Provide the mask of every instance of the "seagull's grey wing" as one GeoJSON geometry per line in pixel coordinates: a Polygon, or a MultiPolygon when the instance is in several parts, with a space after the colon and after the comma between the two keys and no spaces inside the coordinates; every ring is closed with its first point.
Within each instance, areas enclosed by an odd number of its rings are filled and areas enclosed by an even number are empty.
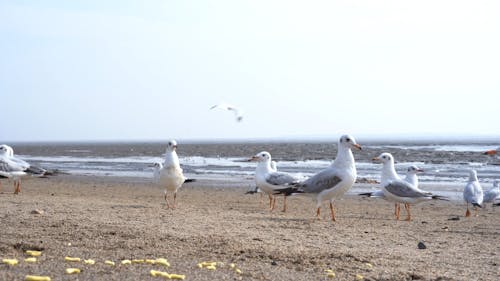
{"type": "Polygon", "coordinates": [[[269,174],[266,178],[266,182],[272,185],[283,185],[293,183],[298,181],[298,178],[295,177],[287,173],[281,172],[274,172],[269,174]]]}
{"type": "Polygon", "coordinates": [[[493,202],[496,198],[500,196],[500,190],[497,189],[497,188],[493,188],[484,193],[483,202],[490,203],[488,202],[493,202]]]}
{"type": "Polygon", "coordinates": [[[16,157],[9,157],[8,160],[13,162],[17,165],[25,169],[26,169],[30,168],[30,164],[27,162],[23,160],[16,157]]]}
{"type": "Polygon", "coordinates": [[[27,169],[15,162],[14,162],[9,159],[5,158],[0,158],[0,171],[8,173],[13,172],[25,171],[23,170],[27,169]]]}
{"type": "Polygon", "coordinates": [[[336,173],[333,169],[329,168],[329,169],[324,170],[313,176],[305,181],[300,185],[300,189],[307,193],[319,193],[324,190],[332,188],[339,184],[342,180],[336,173]]]}
{"type": "Polygon", "coordinates": [[[387,185],[385,187],[386,190],[396,196],[401,197],[415,198],[424,197],[428,197],[432,195],[429,193],[425,193],[417,190],[409,183],[405,181],[399,180],[395,181],[392,181],[387,185]]]}

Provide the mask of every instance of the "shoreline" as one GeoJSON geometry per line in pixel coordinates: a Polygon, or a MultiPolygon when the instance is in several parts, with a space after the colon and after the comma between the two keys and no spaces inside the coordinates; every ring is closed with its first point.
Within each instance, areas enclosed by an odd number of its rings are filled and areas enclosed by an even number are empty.
{"type": "Polygon", "coordinates": [[[500,273],[500,246],[497,241],[500,236],[500,209],[488,206],[479,212],[477,217],[464,218],[465,204],[453,202],[426,202],[412,207],[413,221],[394,221],[393,205],[384,201],[347,195],[335,203],[337,222],[330,222],[328,206],[322,205],[322,221],[313,221],[316,206],[310,197],[290,198],[288,212],[280,212],[282,200],[278,197],[277,210],[271,213],[267,210],[265,197],[261,208],[258,195],[243,195],[250,187],[238,181],[200,181],[185,185],[178,193],[178,209],[165,210],[162,191],[147,181],[100,177],[66,176],[48,178],[29,178],[24,180],[22,193],[17,196],[11,194],[9,184],[3,181],[0,199],[3,230],[0,239],[0,258],[17,258],[21,262],[15,266],[0,264],[0,280],[23,280],[26,274],[50,275],[53,280],[132,280],[161,280],[148,274],[151,269],[186,275],[186,280],[329,280],[324,270],[331,269],[337,274],[335,280],[355,280],[357,274],[364,276],[364,280],[496,280],[500,273]],[[166,258],[173,266],[166,268],[150,265],[119,265],[121,259],[166,258]],[[40,249],[43,253],[36,264],[25,264],[23,252],[29,249],[40,249]],[[96,259],[94,266],[64,262],[64,256],[96,259]],[[224,262],[213,271],[198,268],[197,264],[203,261],[224,262]],[[77,276],[65,275],[64,270],[68,267],[76,267],[84,270],[77,276]],[[242,273],[238,274],[227,265],[234,262],[242,273]],[[116,266],[104,265],[104,260],[116,261],[116,266]],[[418,242],[423,242],[428,249],[417,249],[418,242]],[[43,215],[31,214],[36,209],[43,210],[43,215]]]}

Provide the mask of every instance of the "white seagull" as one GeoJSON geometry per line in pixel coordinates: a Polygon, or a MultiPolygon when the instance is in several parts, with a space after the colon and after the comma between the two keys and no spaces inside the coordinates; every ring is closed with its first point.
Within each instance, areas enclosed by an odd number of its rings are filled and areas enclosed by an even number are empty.
{"type": "MultiPolygon", "coordinates": [[[[272,168],[271,155],[268,151],[263,151],[253,156],[249,161],[254,161],[258,162],[255,173],[255,183],[258,188],[269,196],[270,204],[270,211],[274,210],[276,198],[274,196],[275,189],[282,188],[286,185],[298,182],[300,178],[291,174],[284,172],[277,172],[276,167],[272,168]]],[[[285,212],[287,207],[286,202],[286,195],[284,198],[283,212],[285,212]]]]}
{"type": "Polygon", "coordinates": [[[495,200],[500,199],[500,186],[498,181],[496,179],[493,183],[493,187],[487,191],[484,192],[483,201],[483,203],[495,203],[495,200]]]}
{"type": "Polygon", "coordinates": [[[39,176],[43,176],[46,170],[36,167],[32,167],[29,163],[14,156],[13,148],[7,145],[3,144],[0,147],[0,176],[8,178],[12,178],[14,181],[14,188],[15,186],[14,194],[17,194],[21,192],[21,177],[25,176],[29,174],[39,176]]]}
{"type": "Polygon", "coordinates": [[[339,198],[345,194],[352,186],[356,180],[357,174],[354,158],[351,149],[355,148],[361,150],[361,146],[357,144],[354,138],[348,135],[344,135],[339,139],[337,155],[331,166],[323,170],[306,180],[285,189],[276,190],[277,192],[287,195],[291,195],[297,193],[302,193],[315,197],[316,201],[316,217],[320,220],[320,212],[322,201],[329,201],[332,221],[336,221],[333,203],[334,200],[339,198]]]}
{"type": "Polygon", "coordinates": [[[477,177],[477,172],[472,168],[469,172],[469,180],[464,189],[463,194],[464,201],[466,202],[467,208],[465,216],[468,217],[471,215],[469,208],[469,203],[473,205],[475,210],[477,210],[476,206],[482,208],[483,198],[483,191],[477,177]]]}
{"type": "MultiPolygon", "coordinates": [[[[410,204],[416,204],[426,200],[437,199],[446,200],[445,198],[437,195],[433,195],[432,193],[423,191],[419,189],[410,183],[404,180],[402,180],[396,172],[394,166],[394,157],[389,153],[383,153],[379,156],[372,159],[375,161],[383,163],[381,179],[381,183],[384,194],[391,202],[404,203],[407,214],[407,221],[411,221],[410,204]]],[[[399,214],[395,217],[399,220],[399,214]]]]}
{"type": "Polygon", "coordinates": [[[215,105],[210,108],[211,110],[214,109],[218,108],[224,110],[233,111],[235,115],[236,119],[237,122],[241,122],[243,119],[243,114],[242,110],[235,106],[225,103],[221,103],[216,105],[215,105]]]}
{"type": "MultiPolygon", "coordinates": [[[[407,171],[406,176],[404,180],[420,190],[418,186],[419,184],[418,178],[417,174],[425,171],[421,169],[414,165],[407,167],[407,171]]],[[[379,190],[372,192],[358,194],[362,196],[367,196],[371,198],[381,198],[391,202],[395,202],[395,210],[394,214],[398,220],[400,216],[400,205],[399,203],[394,201],[390,201],[385,195],[383,190],[379,188],[379,190]]]]}
{"type": "Polygon", "coordinates": [[[180,166],[179,160],[176,152],[177,144],[176,140],[170,140],[167,145],[165,156],[165,160],[163,164],[159,163],[155,163],[154,180],[163,188],[165,188],[165,199],[168,209],[170,206],[167,196],[169,191],[173,193],[173,204],[172,209],[175,209],[176,201],[176,195],[178,190],[184,182],[191,182],[195,180],[191,179],[188,179],[184,177],[182,168],[180,166]]]}

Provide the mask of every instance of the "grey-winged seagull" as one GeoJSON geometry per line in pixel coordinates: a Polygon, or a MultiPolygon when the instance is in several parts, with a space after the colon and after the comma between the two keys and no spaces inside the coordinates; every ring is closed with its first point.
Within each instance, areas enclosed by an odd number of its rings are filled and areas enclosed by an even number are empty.
{"type": "Polygon", "coordinates": [[[477,210],[476,206],[482,208],[483,198],[483,191],[481,186],[478,180],[476,170],[472,169],[469,172],[469,179],[464,189],[463,194],[464,201],[466,202],[467,208],[465,216],[468,217],[471,215],[469,208],[469,204],[472,204],[475,210],[477,210]]]}
{"type": "MultiPolygon", "coordinates": [[[[255,172],[255,182],[257,187],[262,191],[268,195],[270,200],[270,211],[274,210],[275,206],[275,200],[274,191],[279,188],[283,188],[285,185],[294,183],[298,182],[300,178],[291,174],[284,172],[278,172],[275,166],[273,169],[272,164],[271,155],[268,151],[263,151],[253,156],[249,161],[257,161],[257,166],[255,172]]],[[[286,195],[284,198],[283,212],[285,212],[287,207],[286,200],[286,195]]]]}
{"type": "MultiPolygon", "coordinates": [[[[418,167],[414,165],[412,165],[407,168],[407,171],[406,176],[404,180],[408,182],[418,189],[419,189],[418,185],[419,183],[417,174],[425,171],[423,170],[418,167]]],[[[379,188],[379,190],[372,192],[358,194],[362,196],[367,196],[371,198],[381,198],[391,202],[395,202],[395,210],[394,214],[399,221],[400,213],[400,205],[399,203],[394,201],[390,201],[385,195],[383,190],[379,188]]]]}
{"type": "Polygon", "coordinates": [[[46,173],[46,170],[37,167],[33,167],[25,161],[14,156],[13,148],[7,145],[3,144],[0,147],[0,176],[8,178],[12,178],[14,181],[14,188],[15,186],[14,194],[17,194],[21,192],[21,178],[29,174],[31,175],[42,176],[46,173]]]}
{"type": "Polygon", "coordinates": [[[176,152],[177,144],[176,140],[170,140],[167,145],[164,163],[155,163],[155,167],[154,176],[156,182],[163,188],[165,188],[165,199],[168,209],[170,206],[168,199],[168,192],[173,193],[173,204],[172,209],[175,209],[176,203],[176,195],[179,188],[186,182],[191,182],[195,179],[188,179],[184,177],[182,168],[181,168],[178,156],[176,152]]]}
{"type": "MultiPolygon", "coordinates": [[[[396,172],[394,166],[394,157],[389,153],[383,153],[379,156],[372,159],[375,161],[383,163],[381,179],[381,185],[385,196],[391,201],[399,203],[404,203],[407,214],[407,221],[411,221],[410,204],[416,204],[428,200],[435,199],[446,200],[444,197],[432,194],[433,193],[423,191],[414,186],[410,183],[404,180],[402,180],[396,172]]],[[[399,220],[399,214],[395,217],[399,220]]]]}
{"type": "Polygon", "coordinates": [[[298,193],[314,196],[317,203],[316,217],[320,220],[320,215],[321,205],[323,201],[329,201],[332,221],[336,221],[333,201],[344,195],[352,186],[356,179],[357,175],[354,158],[351,149],[355,148],[361,150],[361,146],[357,144],[354,138],[348,135],[344,135],[339,138],[337,155],[331,166],[323,170],[306,180],[299,183],[295,184],[288,188],[277,190],[277,193],[281,193],[287,195],[298,193]]]}
{"type": "Polygon", "coordinates": [[[500,199],[500,185],[498,181],[494,179],[493,183],[493,187],[487,191],[484,192],[483,197],[483,203],[495,203],[495,200],[500,199]]]}

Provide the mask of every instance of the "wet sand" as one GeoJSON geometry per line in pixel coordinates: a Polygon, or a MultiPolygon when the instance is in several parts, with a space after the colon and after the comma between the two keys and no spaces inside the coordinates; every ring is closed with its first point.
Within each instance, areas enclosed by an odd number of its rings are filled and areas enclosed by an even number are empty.
{"type": "Polygon", "coordinates": [[[2,180],[0,199],[0,258],[17,258],[21,262],[15,266],[0,264],[0,280],[23,280],[26,274],[46,275],[55,280],[162,280],[148,275],[151,269],[186,275],[186,280],[329,280],[324,270],[331,269],[337,274],[334,280],[356,280],[356,274],[362,275],[365,280],[497,280],[500,275],[500,207],[493,208],[489,205],[474,217],[464,218],[465,206],[462,202],[426,202],[412,208],[413,221],[394,221],[392,204],[379,200],[350,195],[336,202],[337,223],[329,221],[329,210],[325,204],[322,210],[323,221],[314,221],[315,205],[310,198],[300,197],[290,198],[288,212],[280,212],[282,200],[278,199],[277,210],[271,213],[266,208],[267,200],[259,207],[259,195],[243,195],[252,185],[251,181],[199,181],[183,187],[179,192],[177,210],[166,210],[163,198],[163,192],[147,181],[129,179],[61,176],[48,179],[28,179],[23,182],[23,189],[21,195],[12,195],[12,184],[2,180]],[[166,258],[172,265],[168,268],[158,265],[143,264],[119,265],[122,259],[166,258]],[[24,250],[40,250],[44,252],[36,264],[24,263],[24,250]],[[96,265],[64,262],[64,256],[96,259],[96,265]],[[203,261],[224,262],[214,271],[198,268],[197,264],[203,261]],[[67,267],[81,268],[82,272],[77,276],[64,274],[67,267]],[[243,272],[239,274],[228,266],[233,263],[243,272]],[[104,260],[116,261],[116,266],[105,265],[104,260]],[[422,250],[416,246],[422,241],[427,248],[422,250]],[[35,209],[42,210],[44,214],[32,214],[35,209]]]}

